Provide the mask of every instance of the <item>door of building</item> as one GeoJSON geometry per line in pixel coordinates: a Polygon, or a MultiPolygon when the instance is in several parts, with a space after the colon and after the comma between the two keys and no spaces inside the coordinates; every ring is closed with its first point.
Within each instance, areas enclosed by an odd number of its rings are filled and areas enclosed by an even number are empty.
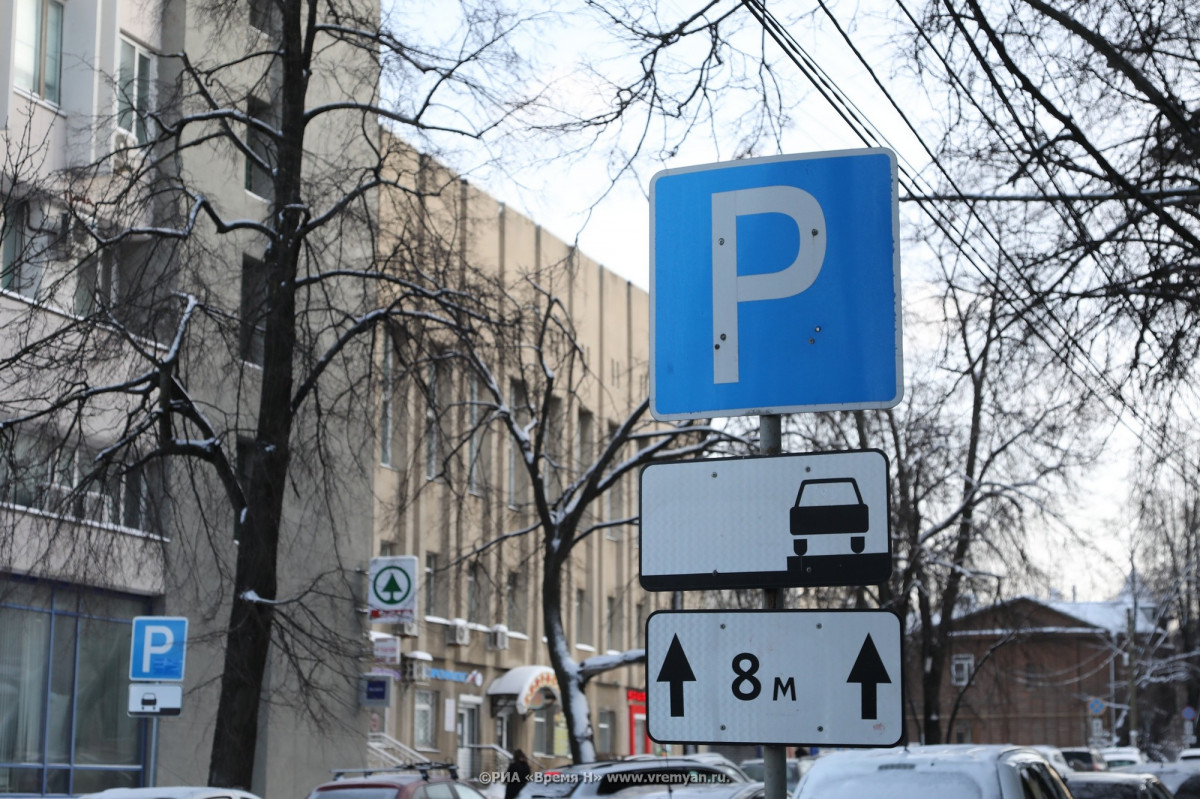
{"type": "Polygon", "coordinates": [[[479,712],[477,706],[460,704],[457,713],[456,735],[457,739],[457,756],[456,761],[460,778],[465,779],[474,778],[479,773],[478,760],[479,750],[471,745],[480,743],[479,734],[479,712]]]}

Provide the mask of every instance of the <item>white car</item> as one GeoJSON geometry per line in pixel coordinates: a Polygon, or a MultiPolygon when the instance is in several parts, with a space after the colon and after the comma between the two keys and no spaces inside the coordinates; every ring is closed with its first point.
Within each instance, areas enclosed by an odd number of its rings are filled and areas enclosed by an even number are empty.
{"type": "Polygon", "coordinates": [[[1145,763],[1146,759],[1137,747],[1129,746],[1125,747],[1107,747],[1100,750],[1101,755],[1109,769],[1145,763]]]}
{"type": "Polygon", "coordinates": [[[166,786],[162,787],[128,788],[114,788],[99,792],[83,795],[78,799],[261,799],[256,795],[242,790],[199,786],[166,786]]]}
{"type": "Polygon", "coordinates": [[[856,750],[835,752],[819,757],[800,783],[792,799],[939,799],[952,797],[968,799],[1071,799],[1071,794],[1056,771],[1041,754],[1027,747],[961,744],[940,746],[917,746],[879,750],[856,750]]]}

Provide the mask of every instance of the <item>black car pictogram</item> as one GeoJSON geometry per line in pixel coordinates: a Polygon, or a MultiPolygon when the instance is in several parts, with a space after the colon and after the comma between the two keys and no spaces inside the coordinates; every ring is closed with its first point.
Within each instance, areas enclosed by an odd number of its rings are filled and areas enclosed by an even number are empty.
{"type": "Polygon", "coordinates": [[[793,536],[802,536],[794,541],[793,548],[798,557],[806,554],[808,546],[807,536],[841,534],[850,536],[850,548],[856,554],[862,553],[865,547],[865,534],[869,528],[868,506],[864,504],[855,478],[821,478],[802,481],[799,488],[795,504],[790,510],[790,531],[793,536]],[[852,488],[856,502],[840,504],[822,503],[803,504],[805,489],[815,485],[830,485],[847,484],[852,488]]]}

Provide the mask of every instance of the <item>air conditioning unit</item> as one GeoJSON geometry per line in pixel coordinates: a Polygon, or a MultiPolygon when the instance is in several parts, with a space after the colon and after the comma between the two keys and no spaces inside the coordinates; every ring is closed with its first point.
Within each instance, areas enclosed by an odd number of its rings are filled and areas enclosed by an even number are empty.
{"type": "Polygon", "coordinates": [[[134,134],[118,129],[114,135],[113,146],[113,171],[123,171],[132,169],[137,153],[138,142],[134,134]]]}
{"type": "Polygon", "coordinates": [[[470,630],[465,620],[461,619],[455,619],[450,625],[446,627],[446,642],[448,645],[461,646],[467,646],[470,642],[470,630]]]}
{"type": "Polygon", "coordinates": [[[411,621],[400,622],[395,625],[395,634],[405,637],[418,637],[419,633],[419,626],[417,621],[413,620],[411,621]]]}
{"type": "Polygon", "coordinates": [[[509,647],[509,636],[507,627],[502,624],[496,624],[488,634],[488,648],[491,650],[507,650],[509,647]]]}
{"type": "Polygon", "coordinates": [[[430,677],[430,666],[428,662],[409,658],[402,659],[402,666],[401,677],[404,682],[427,682],[430,677]]]}

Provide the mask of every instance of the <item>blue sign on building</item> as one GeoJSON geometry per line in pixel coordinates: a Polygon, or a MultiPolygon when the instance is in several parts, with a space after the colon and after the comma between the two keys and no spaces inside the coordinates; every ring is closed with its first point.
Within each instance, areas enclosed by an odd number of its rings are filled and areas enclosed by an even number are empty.
{"type": "Polygon", "coordinates": [[[185,665],[188,621],[186,617],[143,617],[133,618],[130,670],[130,681],[150,681],[177,682],[183,680],[185,665]]]}
{"type": "Polygon", "coordinates": [[[651,411],[659,419],[893,407],[901,400],[903,390],[898,239],[898,211],[895,155],[887,149],[780,156],[669,170],[657,174],[651,184],[651,411]]]}

